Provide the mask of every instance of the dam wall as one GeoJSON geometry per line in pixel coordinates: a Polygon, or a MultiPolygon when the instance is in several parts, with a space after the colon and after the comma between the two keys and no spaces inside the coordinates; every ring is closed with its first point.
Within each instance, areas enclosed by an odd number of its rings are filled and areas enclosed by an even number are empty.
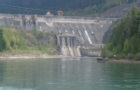
{"type": "MultiPolygon", "coordinates": [[[[58,44],[60,44],[61,48],[61,54],[67,56],[81,56],[80,49],[80,47],[84,46],[85,47],[90,47],[94,46],[96,47],[100,47],[104,46],[104,41],[103,43],[104,38],[110,27],[117,19],[118,18],[108,18],[90,17],[83,17],[65,16],[57,16],[33,15],[24,15],[18,14],[14,15],[8,14],[0,14],[0,26],[12,26],[18,29],[23,30],[32,30],[36,28],[39,32],[55,32],[58,37],[58,44]],[[74,45],[71,44],[73,43],[74,45]]],[[[89,52],[89,50],[86,51],[89,52]]],[[[93,53],[92,51],[91,53],[93,53]]]]}
{"type": "Polygon", "coordinates": [[[70,34],[75,35],[78,40],[80,45],[84,45],[86,44],[88,46],[98,44],[98,45],[103,44],[103,38],[105,33],[106,33],[110,26],[116,19],[112,18],[101,18],[95,17],[97,18],[89,17],[76,17],[68,16],[70,17],[58,16],[50,16],[32,15],[16,15],[4,14],[0,14],[0,26],[10,25],[23,30],[34,30],[32,29],[37,28],[38,31],[45,32],[53,32],[59,34],[70,34]]]}

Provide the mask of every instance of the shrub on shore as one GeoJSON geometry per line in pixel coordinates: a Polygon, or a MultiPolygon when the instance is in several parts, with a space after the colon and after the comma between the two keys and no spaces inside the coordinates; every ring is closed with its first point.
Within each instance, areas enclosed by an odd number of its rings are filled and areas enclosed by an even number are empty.
{"type": "Polygon", "coordinates": [[[34,53],[32,54],[36,53],[45,54],[53,55],[58,53],[57,49],[58,47],[54,42],[48,41],[46,41],[49,40],[48,37],[53,36],[56,34],[40,33],[37,34],[33,31],[28,31],[16,30],[15,28],[9,27],[1,27],[0,30],[0,53],[6,52],[7,53],[34,53]],[[48,39],[46,40],[44,40],[44,39],[45,36],[45,39],[48,39]],[[48,36],[49,35],[51,36],[48,36]]]}

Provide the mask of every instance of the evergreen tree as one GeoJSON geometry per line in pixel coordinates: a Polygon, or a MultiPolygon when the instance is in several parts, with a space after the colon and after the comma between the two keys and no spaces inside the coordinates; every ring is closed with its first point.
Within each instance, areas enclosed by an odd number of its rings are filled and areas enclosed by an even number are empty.
{"type": "Polygon", "coordinates": [[[110,38],[104,48],[106,49],[102,49],[105,51],[102,51],[102,56],[106,57],[107,56],[110,56],[110,53],[109,54],[109,55],[108,54],[104,55],[104,52],[108,51],[110,52],[115,55],[118,55],[115,57],[119,58],[123,58],[120,56],[124,56],[125,58],[132,59],[140,60],[139,54],[140,52],[140,11],[134,7],[133,7],[131,11],[129,12],[127,16],[121,19],[119,23],[118,23],[114,29],[113,33],[110,37],[110,38]]]}

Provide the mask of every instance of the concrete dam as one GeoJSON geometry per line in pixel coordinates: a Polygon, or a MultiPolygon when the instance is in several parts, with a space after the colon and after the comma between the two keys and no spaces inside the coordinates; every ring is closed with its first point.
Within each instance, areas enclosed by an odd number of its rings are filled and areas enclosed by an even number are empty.
{"type": "Polygon", "coordinates": [[[52,32],[56,33],[58,38],[57,40],[61,47],[61,54],[65,55],[66,56],[81,56],[80,54],[79,47],[85,47],[96,46],[98,47],[103,46],[103,38],[105,34],[108,30],[110,26],[116,19],[112,18],[101,18],[95,17],[97,18],[85,17],[80,17],[62,16],[49,16],[31,15],[16,15],[0,14],[0,26],[10,25],[23,30],[32,30],[35,28],[41,32],[52,32]]]}

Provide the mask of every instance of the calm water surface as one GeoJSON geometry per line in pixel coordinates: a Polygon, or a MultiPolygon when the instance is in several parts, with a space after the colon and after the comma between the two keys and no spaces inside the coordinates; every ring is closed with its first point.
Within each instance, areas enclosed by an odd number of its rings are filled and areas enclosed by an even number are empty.
{"type": "Polygon", "coordinates": [[[60,59],[42,59],[16,60],[0,60],[0,90],[140,90],[140,64],[136,64],[116,63],[98,63],[95,58],[66,58],[60,59]]]}

